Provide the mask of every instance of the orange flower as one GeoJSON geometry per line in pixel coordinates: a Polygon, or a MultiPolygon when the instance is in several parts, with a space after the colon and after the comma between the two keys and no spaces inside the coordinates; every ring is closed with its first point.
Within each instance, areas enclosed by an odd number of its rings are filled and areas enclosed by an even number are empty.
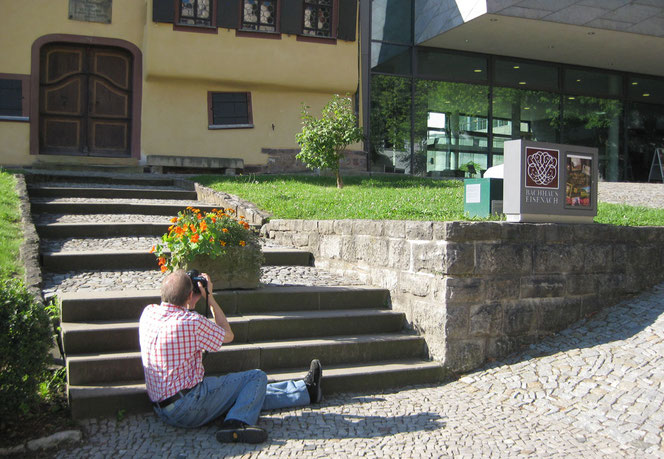
{"type": "Polygon", "coordinates": [[[214,238],[211,237],[209,240],[210,243],[214,243],[214,238]]]}
{"type": "Polygon", "coordinates": [[[246,244],[246,242],[242,240],[240,242],[239,240],[239,245],[244,247],[246,244]]]}
{"type": "Polygon", "coordinates": [[[170,226],[168,229],[169,232],[172,232],[174,230],[175,226],[170,226]]]}
{"type": "Polygon", "coordinates": [[[244,222],[242,224],[245,229],[249,229],[250,227],[250,225],[248,223],[244,222]]]}
{"type": "Polygon", "coordinates": [[[197,215],[197,217],[200,221],[203,217],[199,212],[197,215]]]}
{"type": "Polygon", "coordinates": [[[161,268],[161,272],[164,273],[169,269],[164,265],[162,265],[161,268]]]}
{"type": "Polygon", "coordinates": [[[190,239],[191,242],[194,243],[195,243],[199,242],[200,236],[199,238],[199,234],[194,234],[190,239]]]}
{"type": "Polygon", "coordinates": [[[239,217],[241,220],[245,219],[245,216],[241,216],[243,215],[239,216],[239,217]]]}
{"type": "Polygon", "coordinates": [[[178,221],[178,217],[175,217],[171,219],[170,222],[175,223],[179,222],[178,221]]]}
{"type": "Polygon", "coordinates": [[[211,217],[212,222],[215,223],[216,223],[217,220],[216,217],[211,217]]]}
{"type": "Polygon", "coordinates": [[[222,246],[226,246],[226,242],[224,241],[220,241],[220,243],[222,246]]]}
{"type": "Polygon", "coordinates": [[[224,228],[223,227],[222,232],[227,233],[230,231],[226,228],[224,228]]]}
{"type": "Polygon", "coordinates": [[[159,257],[158,260],[158,264],[161,266],[165,265],[166,261],[165,257],[159,257]]]}
{"type": "Polygon", "coordinates": [[[203,232],[207,230],[207,224],[205,220],[204,220],[200,222],[200,231],[203,232]]]}
{"type": "Polygon", "coordinates": [[[156,246],[153,245],[150,250],[149,253],[154,253],[155,249],[156,251],[156,246]]]}
{"type": "Polygon", "coordinates": [[[175,230],[176,234],[181,235],[185,232],[185,229],[181,227],[176,227],[175,230]]]}
{"type": "Polygon", "coordinates": [[[233,214],[236,212],[232,209],[228,209],[227,211],[229,214],[233,214]]]}
{"type": "Polygon", "coordinates": [[[196,231],[196,227],[192,224],[190,224],[189,227],[194,234],[196,231]]]}

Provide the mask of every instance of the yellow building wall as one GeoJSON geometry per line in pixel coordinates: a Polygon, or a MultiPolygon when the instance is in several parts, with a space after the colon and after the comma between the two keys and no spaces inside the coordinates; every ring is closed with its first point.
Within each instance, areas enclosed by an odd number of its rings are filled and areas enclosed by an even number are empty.
{"type": "MultiPolygon", "coordinates": [[[[307,103],[316,114],[333,94],[354,94],[358,86],[358,42],[338,41],[334,44],[304,42],[284,33],[279,40],[236,36],[235,30],[219,28],[217,34],[175,31],[172,24],[152,22],[152,0],[113,0],[111,24],[68,20],[68,0],[30,0],[18,1],[0,0],[0,47],[0,73],[31,74],[31,48],[36,39],[49,34],[65,34],[122,39],[135,45],[143,52],[143,73],[141,135],[141,156],[144,160],[149,154],[241,158],[248,165],[265,165],[268,157],[260,152],[262,148],[297,148],[295,135],[300,129],[301,102],[307,103]],[[207,91],[248,91],[252,94],[253,129],[208,130],[207,91]]],[[[38,160],[40,155],[29,155],[29,123],[0,121],[0,164],[29,165],[38,160]]]]}

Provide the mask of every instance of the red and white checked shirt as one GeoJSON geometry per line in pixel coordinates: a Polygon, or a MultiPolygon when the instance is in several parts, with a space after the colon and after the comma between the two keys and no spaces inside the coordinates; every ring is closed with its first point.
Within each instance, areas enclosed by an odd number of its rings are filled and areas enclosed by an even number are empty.
{"type": "Polygon", "coordinates": [[[193,387],[204,379],[204,368],[202,362],[202,351],[216,351],[221,348],[226,331],[217,324],[195,312],[167,303],[159,304],[151,304],[145,308],[140,319],[139,329],[141,353],[148,395],[152,401],[161,401],[177,393],[181,390],[193,387]]]}

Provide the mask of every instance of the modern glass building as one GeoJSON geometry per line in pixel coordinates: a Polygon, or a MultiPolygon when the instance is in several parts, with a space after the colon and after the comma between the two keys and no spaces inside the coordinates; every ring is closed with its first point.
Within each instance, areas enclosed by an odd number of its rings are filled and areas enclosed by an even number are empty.
{"type": "Polygon", "coordinates": [[[664,4],[660,1],[487,0],[375,0],[361,3],[361,25],[363,38],[364,90],[365,122],[368,126],[371,170],[431,176],[459,176],[470,166],[481,170],[503,163],[503,143],[510,138],[598,147],[601,179],[608,181],[647,181],[655,147],[664,147],[664,4]]]}

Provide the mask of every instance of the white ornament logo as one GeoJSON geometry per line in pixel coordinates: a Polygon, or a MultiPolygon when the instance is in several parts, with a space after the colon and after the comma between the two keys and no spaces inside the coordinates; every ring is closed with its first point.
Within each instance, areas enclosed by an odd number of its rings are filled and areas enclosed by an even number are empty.
{"type": "Polygon", "coordinates": [[[548,186],[557,179],[558,159],[547,151],[537,151],[535,154],[530,154],[527,158],[527,172],[528,176],[536,185],[543,186],[548,186]]]}

